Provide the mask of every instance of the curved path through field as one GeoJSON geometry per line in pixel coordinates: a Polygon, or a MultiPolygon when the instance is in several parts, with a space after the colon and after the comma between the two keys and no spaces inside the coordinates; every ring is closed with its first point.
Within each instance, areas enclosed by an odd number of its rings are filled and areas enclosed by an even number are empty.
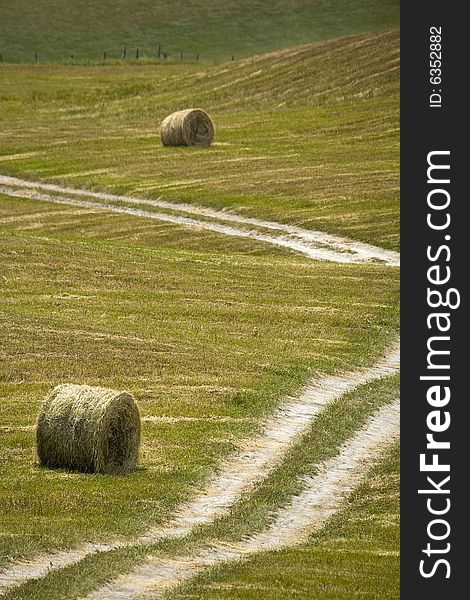
{"type": "Polygon", "coordinates": [[[143,217],[201,229],[206,229],[229,236],[244,237],[287,248],[305,255],[312,259],[327,260],[343,263],[366,264],[382,264],[399,267],[399,253],[339,236],[293,226],[182,203],[174,203],[162,200],[154,200],[96,192],[31,181],[0,175],[0,193],[42,201],[69,205],[143,217]],[[156,212],[156,208],[169,212],[156,212]],[[223,223],[231,222],[230,226],[223,223]]]}
{"type": "MultiPolygon", "coordinates": [[[[324,407],[344,394],[372,380],[397,373],[399,369],[399,347],[396,343],[375,366],[355,372],[346,372],[339,376],[312,379],[297,398],[283,403],[263,425],[259,434],[246,441],[241,449],[222,464],[218,472],[191,500],[180,507],[173,519],[163,526],[154,528],[133,540],[118,540],[110,544],[90,543],[79,548],[53,553],[43,553],[30,560],[12,563],[0,573],[0,595],[31,579],[43,577],[51,570],[75,564],[92,553],[108,551],[127,546],[147,543],[170,537],[185,537],[196,526],[208,523],[226,514],[231,507],[272,471],[295,441],[306,432],[315,417],[324,407]]],[[[285,546],[303,540],[306,534],[322,524],[327,517],[338,508],[345,494],[351,490],[365,471],[378,446],[395,435],[398,425],[398,404],[393,409],[385,407],[344,447],[339,456],[324,464],[321,472],[307,484],[303,493],[292,501],[291,505],[281,510],[275,523],[267,530],[230,549],[213,548],[193,557],[193,563],[187,563],[188,558],[175,559],[173,566],[160,564],[159,559],[151,559],[132,573],[118,578],[115,585],[90,594],[89,598],[130,598],[149,589],[166,589],[202,569],[222,561],[234,559],[268,548],[285,546]],[[328,490],[327,496],[318,495],[321,489],[328,490]]],[[[0,176],[0,192],[13,196],[126,214],[166,221],[185,226],[208,229],[223,234],[250,238],[291,249],[312,258],[346,263],[399,265],[399,254],[336,236],[191,205],[113,195],[0,176]],[[172,212],[155,212],[154,208],[172,212]]]]}

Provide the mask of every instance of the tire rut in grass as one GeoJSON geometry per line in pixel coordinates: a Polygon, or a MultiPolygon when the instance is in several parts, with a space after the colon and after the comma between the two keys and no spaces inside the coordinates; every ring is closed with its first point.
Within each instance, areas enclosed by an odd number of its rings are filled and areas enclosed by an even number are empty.
{"type": "Polygon", "coordinates": [[[384,264],[390,266],[399,266],[399,254],[391,250],[387,250],[368,244],[314,230],[308,230],[293,226],[187,204],[169,202],[164,200],[150,200],[99,192],[95,192],[50,184],[29,181],[0,175],[0,192],[13,196],[26,197],[36,200],[131,215],[163,221],[190,227],[208,230],[225,235],[248,238],[289,249],[313,259],[353,264],[384,264]],[[147,210],[152,207],[191,216],[182,216],[169,213],[147,210]],[[277,235],[265,232],[262,230],[277,231],[277,235]],[[234,223],[233,227],[225,224],[225,222],[234,223]],[[211,220],[194,219],[195,216],[211,220]],[[147,206],[146,210],[137,206],[147,206]],[[101,201],[92,201],[88,198],[101,201]]]}

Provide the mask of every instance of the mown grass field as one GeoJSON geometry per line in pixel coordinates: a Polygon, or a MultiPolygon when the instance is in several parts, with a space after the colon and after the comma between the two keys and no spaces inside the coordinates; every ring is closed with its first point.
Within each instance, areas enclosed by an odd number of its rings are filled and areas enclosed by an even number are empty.
{"type": "Polygon", "coordinates": [[[128,58],[134,58],[138,47],[141,57],[154,57],[158,46],[173,56],[182,51],[186,60],[193,60],[199,53],[201,61],[225,62],[233,56],[240,57],[300,43],[332,38],[392,26],[398,21],[399,3],[395,0],[252,0],[235,0],[228,2],[217,0],[175,0],[170,3],[147,0],[131,3],[124,0],[103,0],[99,2],[56,0],[2,0],[0,7],[0,52],[6,62],[33,62],[35,50],[41,61],[64,61],[74,54],[74,60],[101,60],[105,50],[108,58],[120,58],[124,47],[128,49],[128,58]],[[51,26],[50,16],[54,14],[54,27],[51,26]]]}
{"type": "Polygon", "coordinates": [[[166,517],[191,484],[203,478],[234,445],[237,438],[253,429],[257,419],[288,394],[293,394],[312,371],[329,372],[368,363],[396,332],[398,283],[396,270],[384,267],[345,268],[333,264],[312,262],[293,256],[251,254],[248,247],[228,253],[224,237],[210,253],[201,238],[199,251],[189,235],[190,249],[184,249],[184,230],[172,228],[181,248],[165,247],[165,238],[154,232],[154,244],[138,242],[139,222],[115,215],[85,215],[73,209],[2,199],[2,330],[3,459],[8,466],[2,479],[3,557],[98,536],[135,533],[166,517]],[[91,477],[46,471],[35,466],[34,431],[23,427],[32,426],[42,398],[50,387],[65,380],[128,389],[138,396],[143,415],[206,417],[199,423],[145,424],[142,462],[146,469],[128,477],[91,477]],[[24,519],[31,523],[28,534],[24,532],[24,519]],[[216,420],[220,417],[234,417],[227,422],[216,420]],[[366,300],[362,294],[365,287],[370,289],[366,300]]]}
{"type": "MultiPolygon", "coordinates": [[[[90,541],[132,537],[165,520],[261,422],[286,397],[296,394],[309,377],[369,366],[398,335],[399,269],[376,265],[348,265],[316,261],[261,243],[135,217],[0,195],[0,398],[0,520],[0,568],[10,560],[90,541]],[[144,420],[141,468],[128,476],[93,476],[39,468],[34,452],[34,422],[42,399],[51,387],[65,381],[130,390],[136,398],[144,420]]],[[[388,30],[281,50],[221,65],[0,65],[0,174],[147,197],[181,200],[343,235],[393,249],[398,249],[398,31],[388,30]],[[187,105],[200,105],[209,110],[217,126],[216,144],[212,148],[163,149],[158,140],[158,124],[167,113],[187,105]]],[[[397,449],[393,449],[352,497],[348,506],[304,546],[211,571],[173,593],[173,598],[397,598],[397,449]]],[[[264,482],[232,508],[231,514],[179,541],[163,542],[150,549],[165,556],[189,552],[212,539],[237,541],[265,528],[279,508],[301,489],[303,475],[314,473],[380,406],[398,397],[397,376],[361,387],[331,405],[264,482]]],[[[140,562],[149,548],[139,547],[104,553],[8,593],[6,599],[77,599],[110,578],[140,562]]],[[[345,7],[342,2],[299,3],[299,12],[317,10],[319,37],[371,28],[386,25],[397,7],[389,2],[380,14],[374,2],[356,2],[344,28],[332,18],[345,7]]],[[[246,32],[263,29],[246,12],[246,24],[244,54],[275,46],[276,17],[269,21],[271,29],[255,40],[246,32]]],[[[216,56],[231,43],[225,29],[212,39],[210,26],[205,40],[216,56]]],[[[188,3],[187,32],[197,32],[197,18],[204,22],[212,6],[201,16],[198,2],[188,3]]],[[[288,29],[278,46],[306,40],[302,28],[288,29]]],[[[46,27],[39,18],[24,25],[25,38],[46,27]]],[[[110,40],[119,37],[118,9],[109,25],[110,40]]],[[[92,40],[76,31],[86,54],[92,40]]],[[[56,59],[62,44],[60,26],[55,37],[56,59]]]]}
{"type": "Polygon", "coordinates": [[[398,248],[398,154],[399,150],[398,77],[398,31],[389,31],[287,50],[206,70],[188,66],[92,67],[4,66],[0,112],[0,167],[3,173],[86,187],[194,202],[350,236],[388,248],[398,248]],[[162,149],[158,136],[159,125],[164,115],[188,105],[205,107],[213,117],[217,130],[216,145],[209,149],[162,149]]]}

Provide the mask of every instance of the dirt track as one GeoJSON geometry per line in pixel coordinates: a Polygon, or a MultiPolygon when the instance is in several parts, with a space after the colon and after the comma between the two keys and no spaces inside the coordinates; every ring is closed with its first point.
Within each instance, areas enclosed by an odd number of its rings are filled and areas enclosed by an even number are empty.
{"type": "Polygon", "coordinates": [[[391,250],[386,250],[364,243],[318,231],[304,229],[292,226],[186,204],[174,203],[162,200],[150,200],[90,191],[24,180],[0,175],[0,193],[21,197],[25,197],[44,202],[49,202],[130,215],[167,222],[194,228],[205,229],[225,235],[248,238],[290,249],[313,259],[356,264],[383,264],[391,266],[399,266],[399,254],[391,250]],[[162,209],[170,212],[156,212],[149,207],[162,209]],[[184,217],[173,213],[184,213],[184,217]]]}

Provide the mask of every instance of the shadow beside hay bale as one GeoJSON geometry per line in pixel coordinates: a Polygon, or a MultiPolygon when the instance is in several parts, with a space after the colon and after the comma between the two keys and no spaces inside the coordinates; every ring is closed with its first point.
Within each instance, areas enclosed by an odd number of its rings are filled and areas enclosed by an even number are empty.
{"type": "Polygon", "coordinates": [[[164,119],[161,125],[160,134],[161,140],[164,146],[210,146],[214,138],[215,132],[214,126],[208,114],[202,109],[195,108],[182,110],[171,114],[164,119]]]}
{"type": "Polygon", "coordinates": [[[82,385],[65,384],[55,387],[44,401],[37,422],[36,438],[39,460],[43,466],[54,468],[65,468],[85,472],[113,473],[134,470],[137,464],[141,429],[139,412],[133,397],[125,392],[118,392],[105,388],[82,385]]]}

